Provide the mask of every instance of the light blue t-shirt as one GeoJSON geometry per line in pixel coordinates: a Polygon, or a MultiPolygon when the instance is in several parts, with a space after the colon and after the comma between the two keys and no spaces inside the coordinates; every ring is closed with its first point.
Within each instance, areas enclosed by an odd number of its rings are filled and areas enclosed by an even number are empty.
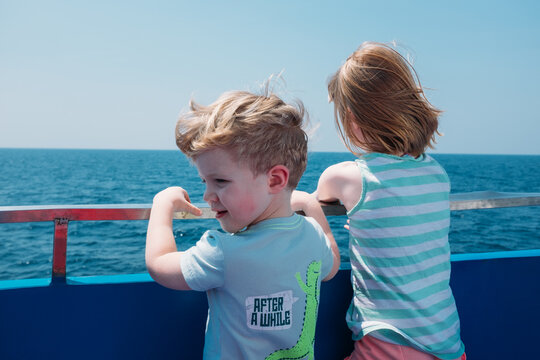
{"type": "Polygon", "coordinates": [[[313,353],[314,336],[321,281],[329,274],[333,264],[333,259],[330,242],[314,219],[295,214],[290,217],[269,219],[256,224],[239,233],[228,234],[217,231],[207,231],[196,245],[186,251],[182,257],[181,266],[186,282],[193,290],[207,291],[209,309],[203,359],[280,359],[285,357],[302,359],[313,353]]]}

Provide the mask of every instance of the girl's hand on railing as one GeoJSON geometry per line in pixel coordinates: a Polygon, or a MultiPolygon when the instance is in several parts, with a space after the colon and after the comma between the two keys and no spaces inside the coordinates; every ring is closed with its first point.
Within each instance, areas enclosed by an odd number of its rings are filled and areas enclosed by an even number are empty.
{"type": "Polygon", "coordinates": [[[307,215],[309,204],[311,202],[314,200],[314,197],[310,194],[306,192],[302,191],[294,190],[291,196],[291,207],[294,212],[302,212],[307,215]]]}
{"type": "Polygon", "coordinates": [[[201,209],[193,205],[190,200],[189,196],[186,190],[181,187],[176,186],[174,187],[169,187],[155,195],[153,202],[153,206],[162,206],[167,207],[172,212],[185,211],[197,216],[200,216],[202,213],[201,209]]]}
{"type": "Polygon", "coordinates": [[[291,207],[293,211],[298,212],[302,212],[305,216],[312,217],[319,223],[325,232],[326,233],[331,231],[326,218],[320,204],[317,199],[315,194],[311,194],[306,192],[295,190],[291,196],[291,207]]]}
{"type": "Polygon", "coordinates": [[[325,281],[332,279],[339,269],[340,263],[340,256],[338,247],[320,203],[317,199],[316,193],[310,194],[306,192],[294,190],[291,196],[291,207],[293,211],[302,211],[306,216],[314,218],[319,224],[330,242],[333,255],[333,264],[332,269],[328,275],[322,280],[325,281]]]}

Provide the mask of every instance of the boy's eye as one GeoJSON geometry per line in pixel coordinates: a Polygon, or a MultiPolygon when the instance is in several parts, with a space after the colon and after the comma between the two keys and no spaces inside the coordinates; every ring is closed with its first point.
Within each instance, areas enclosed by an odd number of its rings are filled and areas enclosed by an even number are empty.
{"type": "Polygon", "coordinates": [[[218,183],[224,183],[229,182],[227,180],[223,179],[216,179],[215,181],[218,183]]]}

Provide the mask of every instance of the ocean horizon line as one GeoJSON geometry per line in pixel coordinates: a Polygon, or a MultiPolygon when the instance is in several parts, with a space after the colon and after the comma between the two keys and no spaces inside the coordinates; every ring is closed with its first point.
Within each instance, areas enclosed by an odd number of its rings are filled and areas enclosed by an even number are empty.
{"type": "MultiPolygon", "coordinates": [[[[118,152],[127,151],[152,151],[175,152],[180,151],[177,149],[149,149],[121,148],[87,148],[83,147],[79,148],[47,147],[0,147],[0,150],[41,150],[64,151],[120,151],[118,152]]],[[[427,154],[434,155],[460,155],[483,156],[540,156],[540,153],[536,154],[532,153],[476,153],[444,152],[428,151],[427,154]]],[[[308,153],[327,153],[346,154],[350,152],[346,151],[317,150],[316,150],[309,150],[308,153]]]]}

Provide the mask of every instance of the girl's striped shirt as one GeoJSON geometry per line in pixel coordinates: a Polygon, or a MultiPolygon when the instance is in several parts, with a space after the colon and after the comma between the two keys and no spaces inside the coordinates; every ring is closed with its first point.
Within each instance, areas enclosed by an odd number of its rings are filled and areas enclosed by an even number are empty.
{"type": "Polygon", "coordinates": [[[400,157],[377,153],[369,153],[355,161],[363,176],[363,188],[360,200],[348,213],[350,221],[350,253],[354,296],[347,314],[347,320],[356,340],[368,334],[384,341],[414,347],[442,359],[457,359],[464,353],[464,346],[460,338],[460,324],[453,295],[449,285],[450,271],[450,251],[448,241],[450,219],[449,200],[450,184],[446,172],[434,159],[425,154],[416,159],[410,156],[400,157]]]}

